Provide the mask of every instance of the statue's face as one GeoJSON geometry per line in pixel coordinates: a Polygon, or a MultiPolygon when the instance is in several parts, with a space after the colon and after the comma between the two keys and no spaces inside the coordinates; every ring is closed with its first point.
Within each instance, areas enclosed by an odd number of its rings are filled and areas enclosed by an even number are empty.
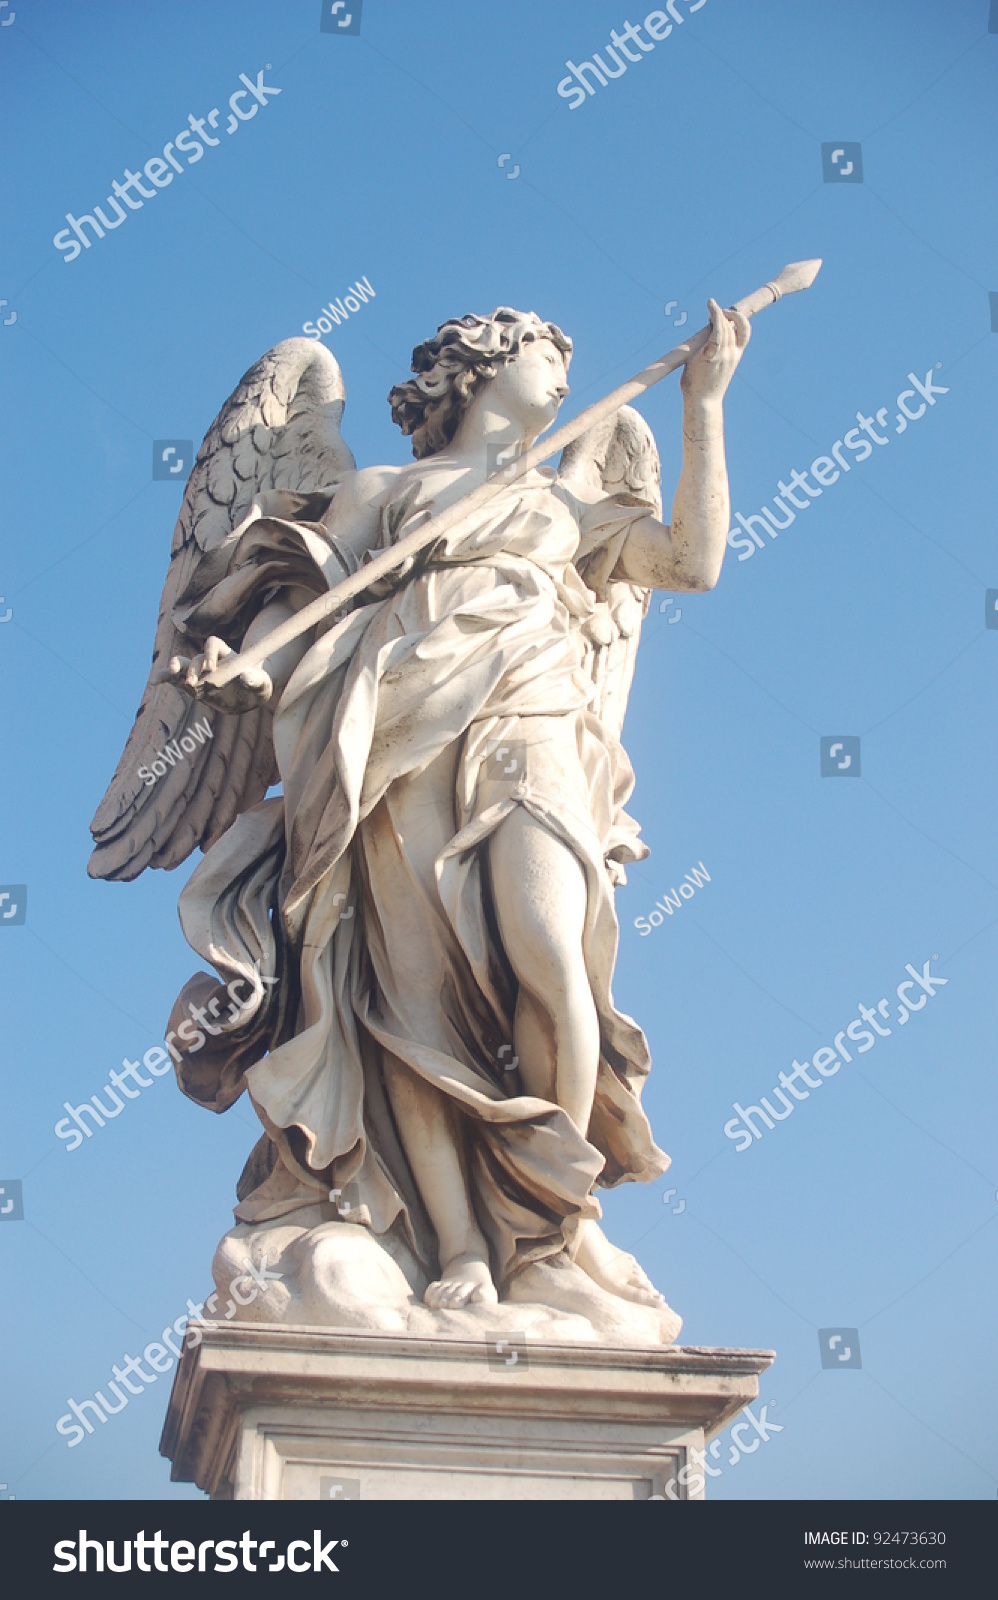
{"type": "Polygon", "coordinates": [[[535,434],[547,427],[556,416],[562,400],[569,393],[564,356],[552,340],[546,339],[527,339],[512,359],[495,373],[488,387],[489,405],[503,410],[523,425],[524,434],[535,434]]]}

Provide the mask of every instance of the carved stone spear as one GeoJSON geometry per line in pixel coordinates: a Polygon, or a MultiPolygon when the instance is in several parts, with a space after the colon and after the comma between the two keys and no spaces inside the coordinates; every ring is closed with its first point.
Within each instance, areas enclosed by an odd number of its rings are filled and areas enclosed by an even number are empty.
{"type": "MultiPolygon", "coordinates": [[[[344,604],[451,530],[470,513],[486,505],[503,490],[682,365],[707,342],[711,330],[708,325],[601,400],[593,404],[486,479],[483,483],[362,565],[359,570],[302,609],[248,649],[225,659],[203,680],[220,688],[249,668],[260,666],[269,656],[343,608],[344,604]]],[[[737,302],[732,309],[749,317],[786,295],[811,287],[821,266],[820,258],[787,264],[775,279],[737,302]]]]}

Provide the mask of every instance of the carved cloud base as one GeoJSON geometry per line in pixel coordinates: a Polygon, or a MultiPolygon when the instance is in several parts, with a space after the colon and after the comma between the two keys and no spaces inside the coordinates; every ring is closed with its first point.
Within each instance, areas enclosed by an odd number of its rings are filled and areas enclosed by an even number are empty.
{"type": "Polygon", "coordinates": [[[322,1216],[333,1208],[316,1205],[264,1223],[236,1225],[219,1244],[212,1267],[218,1293],[204,1314],[214,1320],[362,1330],[434,1339],[486,1339],[521,1330],[534,1339],[556,1343],[602,1343],[615,1347],[669,1345],[678,1337],[682,1319],[666,1305],[646,1306],[607,1292],[565,1257],[530,1265],[515,1278],[500,1306],[473,1305],[457,1310],[431,1309],[422,1302],[428,1279],[405,1245],[391,1236],[377,1237],[365,1226],[322,1216]],[[257,1281],[246,1275],[250,1265],[257,1270],[257,1281]],[[275,1275],[259,1282],[264,1270],[275,1275]]]}
{"type": "Polygon", "coordinates": [[[176,1374],[160,1449],[172,1462],[172,1480],[195,1483],[214,1499],[297,1500],[331,1499],[496,1500],[699,1498],[703,1490],[690,1456],[758,1394],[758,1376],[773,1360],[771,1352],[684,1348],[617,1349],[525,1339],[416,1338],[408,1335],[232,1323],[203,1329],[199,1343],[188,1342],[176,1374]]]}

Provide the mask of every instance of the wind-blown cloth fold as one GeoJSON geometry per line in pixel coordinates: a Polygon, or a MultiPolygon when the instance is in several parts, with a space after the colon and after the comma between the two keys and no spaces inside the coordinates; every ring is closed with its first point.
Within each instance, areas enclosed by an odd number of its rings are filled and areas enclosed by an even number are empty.
{"type": "MultiPolygon", "coordinates": [[[[436,1243],[402,1148],[383,1080],[386,1058],[439,1089],[463,1132],[473,1202],[501,1283],[530,1261],[572,1248],[580,1218],[600,1215],[592,1187],[655,1178],[668,1168],[639,1102],[650,1059],[642,1030],[614,1006],[610,985],[619,936],[611,891],[624,863],[647,854],[624,807],[634,783],[626,754],[592,708],[593,684],[585,670],[586,634],[600,603],[573,565],[583,555],[608,578],[630,525],[649,508],[626,495],[585,504],[547,472],[526,479],[313,641],[277,705],[273,731],[284,794],[249,811],[207,852],[180,900],[188,940],[224,974],[256,974],[254,1004],[200,1056],[187,1055],[177,1068],[182,1087],[201,1103],[223,1110],[244,1083],[269,1136],[243,1173],[237,1217],[248,1222],[281,1215],[336,1188],[351,1195],[351,1215],[382,1233],[397,1226],[430,1268],[436,1243]],[[564,1110],[519,1092],[510,1031],[517,989],[490,910],[488,838],[517,805],[571,849],[585,872],[589,898],[582,944],[601,1030],[601,1057],[589,1137],[583,1139],[564,1110]]],[[[324,591],[352,564],[320,524],[258,516],[232,536],[211,584],[183,613],[194,637],[216,632],[234,644],[282,578],[324,591]]],[[[411,492],[383,513],[382,543],[391,543],[422,513],[411,492]]]]}

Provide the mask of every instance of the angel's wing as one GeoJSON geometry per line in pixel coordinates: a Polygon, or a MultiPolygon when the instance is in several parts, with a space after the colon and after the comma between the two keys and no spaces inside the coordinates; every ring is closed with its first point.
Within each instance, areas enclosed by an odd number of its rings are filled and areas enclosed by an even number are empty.
{"type": "Polygon", "coordinates": [[[159,679],[172,656],[191,651],[174,617],[178,602],[197,588],[198,568],[258,504],[303,505],[306,497],[322,494],[327,502],[355,463],[339,432],[345,392],[338,363],[320,342],[294,337],[275,346],[246,373],[208,431],[193,466],[174,531],[170,563],[160,604],[151,671],[133,728],[115,774],[90,826],[96,845],[87,869],[91,877],[131,881],[148,866],[172,868],[219,836],[239,814],[261,799],[276,776],[270,708],[263,707],[239,715],[218,713],[159,679]]]}
{"type": "MultiPolygon", "coordinates": [[[[603,555],[598,549],[578,562],[580,573],[595,591],[600,602],[590,633],[590,647],[586,665],[598,688],[592,708],[616,737],[620,737],[636,661],[641,625],[649,607],[651,590],[598,571],[603,555]]],[[[661,520],[661,470],[657,446],[650,427],[635,409],[625,405],[605,422],[588,431],[563,452],[558,475],[571,482],[572,478],[607,494],[644,504],[661,520]]]]}

